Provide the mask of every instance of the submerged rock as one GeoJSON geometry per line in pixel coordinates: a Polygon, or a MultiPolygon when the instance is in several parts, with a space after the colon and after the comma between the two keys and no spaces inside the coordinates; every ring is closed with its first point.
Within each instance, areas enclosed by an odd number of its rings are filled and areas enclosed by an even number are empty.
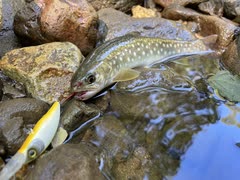
{"type": "Polygon", "coordinates": [[[3,83],[1,79],[0,80],[0,102],[2,100],[3,94],[3,83]]]}
{"type": "Polygon", "coordinates": [[[22,9],[17,14],[14,22],[15,30],[16,34],[23,38],[27,37],[29,41],[36,44],[49,42],[60,41],[68,41],[73,43],[80,48],[83,53],[86,54],[90,52],[94,48],[96,43],[98,19],[97,14],[93,7],[85,0],[74,1],[74,0],[61,1],[55,0],[37,0],[28,4],[22,9]]]}
{"type": "Polygon", "coordinates": [[[210,1],[203,2],[198,6],[200,10],[211,15],[218,15],[220,17],[224,16],[223,15],[224,2],[223,1],[215,0],[208,0],[210,1]]]}
{"type": "Polygon", "coordinates": [[[225,68],[231,72],[235,75],[240,75],[240,37],[239,37],[231,43],[225,51],[222,56],[221,61],[225,68]]]}
{"type": "Polygon", "coordinates": [[[141,5],[143,2],[143,0],[87,0],[97,11],[104,8],[113,8],[123,12],[129,12],[133,6],[137,5],[141,5]]]}
{"type": "Polygon", "coordinates": [[[186,26],[179,22],[177,22],[157,17],[153,18],[133,18],[119,11],[109,8],[105,9],[103,9],[98,12],[99,18],[101,20],[106,23],[107,29],[108,29],[107,34],[105,40],[109,40],[114,38],[117,37],[122,36],[128,33],[134,32],[138,32],[143,36],[155,37],[159,37],[169,39],[175,39],[190,40],[195,39],[194,35],[186,28],[186,26]]]}
{"type": "Polygon", "coordinates": [[[240,1],[238,0],[224,0],[224,12],[226,15],[226,17],[233,18],[237,17],[235,16],[240,16],[240,1]]]}
{"type": "Polygon", "coordinates": [[[95,117],[100,114],[100,112],[93,104],[88,105],[81,101],[80,101],[73,99],[66,104],[64,105],[63,112],[61,116],[61,120],[60,123],[63,128],[68,131],[72,131],[79,127],[80,125],[84,123],[88,120],[95,117]]]}
{"type": "Polygon", "coordinates": [[[200,27],[201,31],[200,32],[201,35],[205,36],[213,34],[217,34],[218,35],[218,39],[216,43],[218,46],[218,48],[222,48],[222,49],[228,46],[232,40],[235,31],[238,27],[232,22],[226,19],[215,16],[204,15],[197,12],[188,8],[185,8],[181,6],[175,5],[174,6],[170,6],[163,11],[162,14],[163,17],[175,20],[194,21],[198,23],[200,27]]]}
{"type": "Polygon", "coordinates": [[[68,95],[70,88],[70,84],[73,73],[76,71],[79,64],[83,59],[81,53],[77,47],[71,43],[66,42],[64,43],[56,42],[32,47],[28,47],[14,50],[8,53],[4,56],[0,62],[0,68],[7,76],[24,84],[28,92],[34,97],[49,103],[60,100],[68,95]]]}
{"type": "Polygon", "coordinates": [[[147,89],[162,88],[160,89],[174,91],[179,89],[184,90],[185,87],[187,91],[188,90],[191,89],[191,85],[188,80],[174,71],[170,67],[163,65],[162,64],[161,68],[147,68],[139,69],[140,73],[141,72],[139,77],[133,80],[118,83],[116,87],[116,88],[120,90],[133,91],[143,91],[147,89]]]}
{"type": "Polygon", "coordinates": [[[13,154],[18,150],[33,127],[36,122],[46,113],[49,108],[49,106],[45,103],[41,101],[35,99],[27,98],[19,98],[21,99],[16,99],[5,101],[0,103],[0,144],[5,147],[9,154],[13,154]]]}
{"type": "Polygon", "coordinates": [[[79,144],[64,144],[54,149],[38,159],[35,166],[27,176],[26,179],[36,179],[36,176],[40,180],[50,179],[54,180],[63,179],[61,180],[78,179],[90,180],[95,179],[101,180],[105,179],[101,173],[98,167],[98,163],[96,162],[96,158],[98,155],[98,149],[90,144],[84,143],[79,144]]]}

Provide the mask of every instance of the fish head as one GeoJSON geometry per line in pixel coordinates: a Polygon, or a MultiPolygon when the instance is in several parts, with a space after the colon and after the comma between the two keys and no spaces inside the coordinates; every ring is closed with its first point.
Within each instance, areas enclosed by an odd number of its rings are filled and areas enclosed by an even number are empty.
{"type": "Polygon", "coordinates": [[[108,73],[106,72],[110,72],[110,69],[108,69],[105,67],[101,66],[101,63],[98,67],[94,66],[86,68],[83,63],[83,65],[81,65],[74,75],[71,82],[71,91],[75,94],[75,98],[79,99],[80,100],[86,100],[94,96],[95,95],[107,86],[110,82],[110,77],[108,77],[108,73]]]}

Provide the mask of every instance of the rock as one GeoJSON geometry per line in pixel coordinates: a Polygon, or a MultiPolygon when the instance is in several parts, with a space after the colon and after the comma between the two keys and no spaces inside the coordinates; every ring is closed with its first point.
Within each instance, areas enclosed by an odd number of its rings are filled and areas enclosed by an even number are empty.
{"type": "Polygon", "coordinates": [[[187,79],[177,73],[171,68],[167,66],[163,65],[162,64],[161,68],[147,68],[139,69],[140,73],[141,72],[139,77],[133,80],[118,83],[116,86],[117,89],[121,90],[135,92],[133,91],[139,92],[152,88],[152,89],[156,88],[160,88],[166,90],[174,90],[172,91],[179,89],[184,90],[185,87],[188,91],[191,87],[191,85],[187,79]]]}
{"type": "Polygon", "coordinates": [[[174,20],[193,21],[198,23],[201,29],[200,34],[203,36],[211,35],[212,34],[216,34],[218,35],[218,39],[216,43],[218,47],[218,48],[223,49],[227,47],[230,43],[234,34],[234,32],[237,28],[237,26],[232,22],[226,19],[215,16],[204,15],[197,12],[188,8],[185,8],[181,6],[176,5],[174,6],[170,6],[163,11],[162,13],[162,17],[174,20]]]}
{"type": "Polygon", "coordinates": [[[144,18],[155,17],[159,17],[160,15],[161,14],[156,12],[158,11],[152,9],[148,9],[138,5],[139,6],[134,6],[132,9],[132,15],[133,13],[132,17],[135,18],[144,18]]]}
{"type": "Polygon", "coordinates": [[[58,101],[65,97],[69,95],[70,87],[70,83],[73,73],[76,71],[79,64],[83,59],[81,53],[77,47],[71,43],[67,42],[62,43],[58,42],[41,45],[13,50],[5,55],[0,62],[0,68],[7,76],[24,84],[28,92],[34,97],[49,103],[53,103],[54,101],[58,101]]]}
{"type": "Polygon", "coordinates": [[[198,6],[200,10],[211,15],[216,15],[220,17],[224,16],[223,15],[223,11],[224,3],[223,1],[215,0],[210,0],[206,2],[203,2],[200,4],[198,6]]]}
{"type": "Polygon", "coordinates": [[[235,75],[240,75],[240,43],[240,37],[237,38],[237,39],[232,42],[231,43],[225,51],[222,56],[221,61],[225,68],[235,75]]]}
{"type": "Polygon", "coordinates": [[[156,3],[164,7],[168,7],[169,5],[176,4],[184,6],[191,4],[198,4],[207,0],[154,0],[155,2],[156,3]]]}
{"type": "Polygon", "coordinates": [[[40,21],[41,9],[34,1],[30,3],[25,5],[21,10],[16,13],[14,20],[14,32],[22,39],[22,43],[26,45],[31,44],[33,41],[33,44],[39,44],[43,43],[50,42],[43,34],[41,30],[41,23],[40,21]]]}
{"type": "Polygon", "coordinates": [[[85,0],[77,0],[79,1],[71,0],[64,1],[52,0],[35,0],[35,2],[28,3],[16,16],[14,23],[15,29],[16,34],[23,38],[27,37],[31,41],[38,43],[42,43],[60,41],[67,41],[71,42],[80,48],[81,52],[85,55],[89,53],[95,46],[96,42],[97,34],[98,19],[97,14],[93,7],[85,0]]]}
{"type": "Polygon", "coordinates": [[[137,5],[141,5],[143,2],[143,0],[87,0],[95,9],[97,11],[104,8],[113,8],[123,12],[129,12],[133,6],[137,5]]]}
{"type": "MultiPolygon", "coordinates": [[[[117,163],[113,164],[115,165],[113,168],[113,176],[117,179],[144,179],[145,175],[149,172],[149,166],[151,165],[150,156],[149,154],[144,147],[137,147],[131,155],[124,161],[117,163]]],[[[157,177],[159,178],[157,179],[163,179],[161,178],[157,177]]]]}
{"type": "Polygon", "coordinates": [[[2,15],[3,17],[2,10],[3,12],[2,7],[2,0],[0,0],[0,29],[2,29],[3,22],[3,18],[2,15]]]}
{"type": "Polygon", "coordinates": [[[35,123],[46,113],[49,108],[49,106],[45,103],[41,101],[35,99],[27,98],[19,98],[21,99],[16,99],[5,101],[0,103],[0,144],[5,147],[8,153],[13,154],[19,149],[22,144],[32,128],[33,128],[35,123]]]}
{"type": "Polygon", "coordinates": [[[61,118],[60,123],[63,128],[68,131],[72,131],[79,127],[79,126],[83,124],[87,121],[95,117],[100,114],[100,111],[92,104],[93,105],[89,104],[89,105],[84,103],[84,102],[73,99],[66,104],[64,105],[63,112],[61,116],[61,118]]]}
{"type": "Polygon", "coordinates": [[[93,146],[89,144],[85,143],[81,143],[79,144],[63,144],[49,152],[44,156],[40,157],[37,161],[35,167],[29,173],[26,177],[27,180],[36,179],[37,176],[39,180],[51,179],[56,180],[60,179],[64,180],[75,179],[79,179],[90,180],[95,179],[102,180],[106,178],[101,174],[96,161],[96,157],[98,154],[98,150],[93,146]]]}
{"type": "Polygon", "coordinates": [[[233,18],[237,16],[240,16],[240,1],[236,0],[225,0],[224,3],[224,12],[226,16],[226,17],[231,18],[233,18]]]}
{"type": "Polygon", "coordinates": [[[119,11],[113,9],[107,8],[109,9],[103,9],[98,12],[99,18],[101,20],[106,23],[107,29],[108,27],[108,32],[105,40],[109,40],[126,34],[132,32],[140,32],[141,36],[158,37],[169,39],[177,39],[190,40],[195,39],[194,35],[186,28],[186,26],[179,22],[176,22],[157,17],[153,18],[133,18],[119,11]]]}
{"type": "Polygon", "coordinates": [[[15,13],[25,5],[25,1],[23,0],[17,0],[19,1],[13,0],[1,0],[0,3],[0,21],[3,23],[0,23],[1,24],[0,33],[0,43],[1,41],[0,48],[0,57],[1,57],[7,52],[13,49],[21,47],[21,45],[18,40],[16,36],[13,31],[13,21],[15,13]]]}
{"type": "Polygon", "coordinates": [[[2,100],[3,94],[3,83],[1,79],[0,80],[0,102],[2,100]]]}

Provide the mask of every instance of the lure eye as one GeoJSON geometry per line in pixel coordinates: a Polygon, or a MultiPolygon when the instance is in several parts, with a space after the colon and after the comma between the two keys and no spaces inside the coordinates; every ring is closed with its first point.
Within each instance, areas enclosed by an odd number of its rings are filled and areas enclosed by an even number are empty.
{"type": "Polygon", "coordinates": [[[95,82],[96,78],[93,74],[89,74],[86,78],[86,82],[89,84],[91,84],[95,82]]]}
{"type": "Polygon", "coordinates": [[[37,157],[37,153],[38,154],[36,149],[32,149],[32,148],[28,150],[28,157],[31,159],[33,159],[37,157]]]}

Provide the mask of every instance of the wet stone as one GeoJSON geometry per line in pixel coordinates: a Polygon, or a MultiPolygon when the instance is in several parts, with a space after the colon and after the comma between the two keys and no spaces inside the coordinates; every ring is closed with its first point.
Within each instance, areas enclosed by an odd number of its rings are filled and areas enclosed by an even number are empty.
{"type": "Polygon", "coordinates": [[[10,155],[14,154],[20,147],[27,136],[31,129],[34,125],[47,111],[49,107],[48,104],[38,100],[29,98],[19,98],[21,99],[16,99],[5,101],[0,103],[0,144],[5,147],[5,148],[10,155]]]}
{"type": "Polygon", "coordinates": [[[63,128],[68,131],[72,131],[79,127],[80,125],[93,118],[100,114],[100,112],[98,108],[95,105],[91,104],[85,104],[84,102],[73,99],[66,104],[64,105],[63,112],[61,115],[61,118],[60,123],[63,128]]]}
{"type": "Polygon", "coordinates": [[[0,102],[2,100],[3,94],[3,83],[1,79],[0,80],[0,102]]]}
{"type": "Polygon", "coordinates": [[[135,18],[146,18],[155,17],[159,17],[161,16],[159,12],[158,14],[157,11],[153,9],[148,9],[138,5],[139,6],[134,6],[132,9],[132,17],[135,18]]]}
{"type": "Polygon", "coordinates": [[[218,46],[217,48],[221,49],[221,50],[225,48],[229,45],[232,40],[235,31],[238,27],[232,21],[222,18],[220,18],[216,16],[211,16],[202,14],[195,11],[194,10],[177,5],[173,5],[166,8],[162,13],[162,17],[174,20],[193,21],[198,23],[201,29],[200,34],[203,36],[207,36],[213,34],[217,34],[218,38],[216,44],[218,46]]]}
{"type": "Polygon", "coordinates": [[[37,46],[23,48],[14,50],[9,52],[1,59],[0,64],[0,68],[4,74],[17,81],[23,83],[29,93],[34,97],[49,103],[53,103],[55,101],[59,101],[65,97],[69,96],[70,86],[71,79],[79,64],[83,59],[83,57],[81,53],[77,47],[71,43],[67,42],[59,43],[61,42],[56,42],[37,46]]]}
{"type": "Polygon", "coordinates": [[[96,159],[99,154],[98,149],[90,144],[84,143],[78,144],[64,144],[59,146],[38,159],[35,165],[34,169],[31,170],[26,177],[28,180],[35,179],[37,176],[39,180],[51,179],[56,180],[60,179],[65,180],[74,179],[78,178],[86,180],[98,179],[101,180],[105,179],[101,173],[98,167],[99,165],[96,161],[96,159]]]}
{"type": "Polygon", "coordinates": [[[144,2],[141,0],[87,0],[97,11],[104,8],[113,8],[123,12],[129,12],[133,6],[138,5],[140,5],[144,2]]]}
{"type": "Polygon", "coordinates": [[[110,8],[105,8],[107,9],[102,9],[98,11],[99,19],[105,23],[107,27],[107,34],[105,40],[109,40],[132,32],[139,32],[142,36],[157,37],[168,39],[174,39],[191,40],[195,39],[194,35],[186,28],[186,26],[179,22],[177,22],[157,17],[147,18],[134,18],[125,14],[121,12],[110,8]]]}
{"type": "Polygon", "coordinates": [[[164,7],[168,7],[169,5],[176,4],[184,6],[191,4],[198,4],[205,1],[206,0],[154,0],[155,2],[156,3],[164,7]]]}

